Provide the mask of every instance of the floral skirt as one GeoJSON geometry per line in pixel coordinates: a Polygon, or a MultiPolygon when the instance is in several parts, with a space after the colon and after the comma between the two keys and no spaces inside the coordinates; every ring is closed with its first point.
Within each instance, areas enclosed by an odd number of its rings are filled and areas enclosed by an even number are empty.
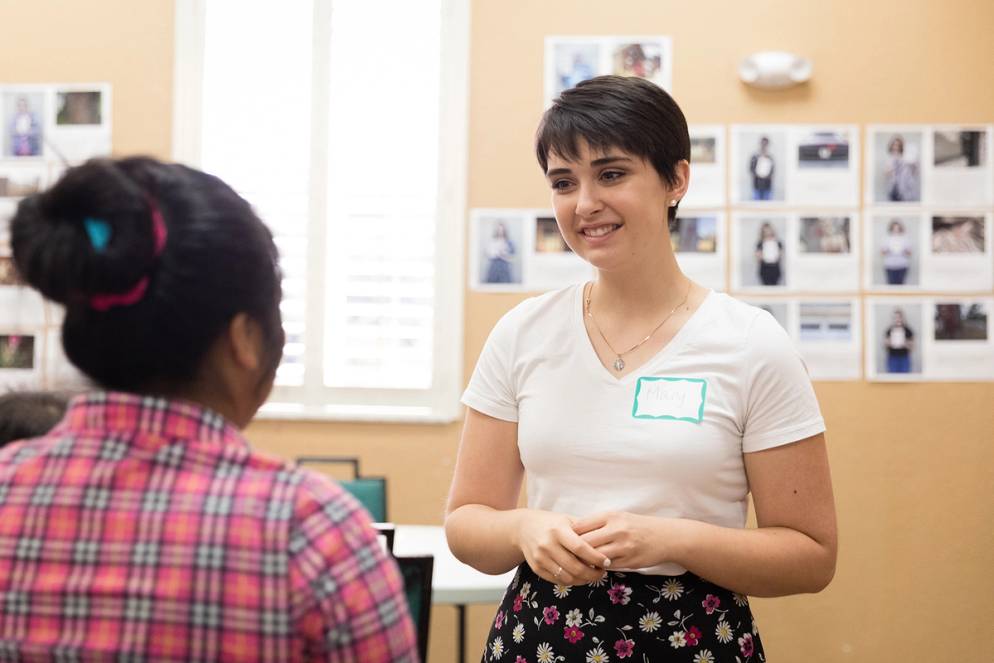
{"type": "Polygon", "coordinates": [[[556,662],[605,663],[609,661],[716,663],[755,663],[765,661],[762,645],[746,598],[709,582],[689,572],[679,576],[653,576],[634,573],[610,572],[598,583],[574,586],[554,585],[536,576],[526,563],[519,568],[501,603],[488,637],[482,661],[503,661],[509,663],[551,663],[556,662]]]}

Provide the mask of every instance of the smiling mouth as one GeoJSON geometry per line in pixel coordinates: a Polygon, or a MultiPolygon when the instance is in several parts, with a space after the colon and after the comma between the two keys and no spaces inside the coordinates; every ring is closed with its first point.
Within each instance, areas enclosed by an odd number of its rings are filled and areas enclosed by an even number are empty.
{"type": "Polygon", "coordinates": [[[597,238],[605,236],[613,232],[621,227],[620,224],[609,224],[611,225],[605,225],[583,229],[581,233],[586,237],[597,238]]]}

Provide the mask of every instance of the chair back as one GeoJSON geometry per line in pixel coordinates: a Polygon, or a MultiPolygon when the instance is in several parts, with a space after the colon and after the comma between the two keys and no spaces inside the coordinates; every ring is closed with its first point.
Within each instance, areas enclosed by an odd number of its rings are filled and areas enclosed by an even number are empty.
{"type": "Polygon", "coordinates": [[[382,477],[357,477],[356,479],[339,482],[341,486],[352,494],[366,509],[370,514],[374,522],[388,522],[387,511],[386,479],[382,477]]]}
{"type": "Polygon", "coordinates": [[[416,627],[420,657],[423,663],[427,661],[429,627],[431,607],[433,564],[433,555],[412,555],[410,556],[394,556],[397,562],[404,581],[405,595],[407,599],[409,610],[416,627]]]}

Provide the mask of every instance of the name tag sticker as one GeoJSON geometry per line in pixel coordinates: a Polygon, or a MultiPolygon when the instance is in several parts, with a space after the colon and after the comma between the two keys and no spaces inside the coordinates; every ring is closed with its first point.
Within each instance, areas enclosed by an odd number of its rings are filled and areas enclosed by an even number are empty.
{"type": "Polygon", "coordinates": [[[707,383],[705,379],[691,378],[639,377],[636,386],[632,414],[633,418],[684,421],[698,424],[702,422],[707,389],[707,383]]]}

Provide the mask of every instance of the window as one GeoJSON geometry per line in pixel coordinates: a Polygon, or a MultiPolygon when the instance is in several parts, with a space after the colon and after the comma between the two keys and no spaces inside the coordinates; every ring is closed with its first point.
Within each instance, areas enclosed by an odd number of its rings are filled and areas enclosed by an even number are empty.
{"type": "Polygon", "coordinates": [[[288,338],[273,395],[261,412],[262,416],[386,420],[449,421],[457,417],[462,375],[462,297],[467,107],[468,0],[319,0],[239,2],[232,0],[177,0],[174,158],[220,176],[251,202],[274,233],[284,273],[283,319],[288,338]]]}

